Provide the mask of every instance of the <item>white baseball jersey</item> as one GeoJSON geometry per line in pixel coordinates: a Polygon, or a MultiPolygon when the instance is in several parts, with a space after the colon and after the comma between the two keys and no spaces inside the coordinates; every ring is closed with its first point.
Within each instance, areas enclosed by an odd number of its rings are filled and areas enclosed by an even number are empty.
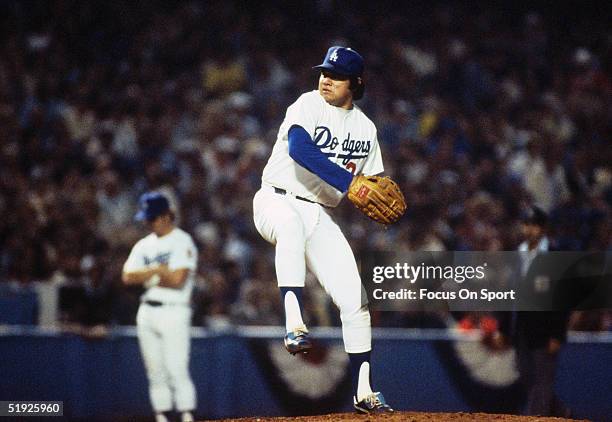
{"type": "Polygon", "coordinates": [[[310,135],[317,147],[333,162],[354,174],[374,175],[384,171],[375,124],[355,105],[349,110],[329,105],[317,90],[303,94],[288,108],[270,158],[264,169],[262,179],[262,184],[285,189],[290,193],[330,207],[336,207],[345,195],[300,165],[289,156],[288,147],[288,131],[294,124],[304,128],[310,135]]]}
{"type": "Polygon", "coordinates": [[[159,238],[154,232],[150,234],[137,242],[132,249],[128,258],[124,265],[123,272],[129,272],[143,270],[165,263],[171,271],[186,268],[190,271],[185,284],[179,289],[154,286],[148,289],[142,296],[142,300],[151,300],[175,304],[189,304],[194,283],[194,275],[197,264],[197,249],[190,235],[179,228],[175,228],[168,234],[159,238]]]}

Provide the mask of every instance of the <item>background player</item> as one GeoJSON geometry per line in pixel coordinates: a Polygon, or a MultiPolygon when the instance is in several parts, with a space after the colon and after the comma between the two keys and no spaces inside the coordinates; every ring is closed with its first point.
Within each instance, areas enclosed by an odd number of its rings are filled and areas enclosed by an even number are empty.
{"type": "Polygon", "coordinates": [[[136,320],[139,343],[148,377],[150,399],[156,415],[156,422],[166,422],[170,419],[173,408],[180,412],[182,422],[194,421],[192,413],[196,405],[196,392],[188,370],[190,346],[191,307],[190,302],[197,262],[197,250],[191,236],[174,225],[174,214],[170,208],[168,198],[157,192],[149,192],[140,197],[140,209],[136,216],[137,220],[146,222],[152,233],[137,242],[124,265],[122,279],[125,284],[141,284],[147,289],[142,296],[136,320]]]}
{"type": "Polygon", "coordinates": [[[321,70],[317,90],[303,94],[288,109],[269,160],[263,171],[262,186],[254,198],[254,221],[257,229],[264,239],[276,245],[275,266],[286,318],[285,346],[291,354],[306,352],[313,347],[301,314],[301,300],[307,266],[311,270],[339,308],[345,349],[349,355],[354,386],[354,405],[358,412],[391,412],[381,393],[372,391],[370,369],[371,331],[370,316],[353,252],[328,210],[337,206],[348,190],[355,174],[375,175],[384,171],[375,125],[352,101],[362,98],[364,90],[363,75],[364,59],[353,49],[334,46],[329,49],[322,64],[314,68],[321,70]]]}

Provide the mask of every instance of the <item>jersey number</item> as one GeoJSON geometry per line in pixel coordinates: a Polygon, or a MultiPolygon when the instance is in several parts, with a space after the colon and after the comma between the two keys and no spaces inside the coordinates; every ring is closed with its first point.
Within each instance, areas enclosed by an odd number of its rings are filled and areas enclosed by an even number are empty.
{"type": "Polygon", "coordinates": [[[356,164],[352,162],[349,162],[346,166],[347,170],[348,170],[354,175],[356,171],[356,164]]]}

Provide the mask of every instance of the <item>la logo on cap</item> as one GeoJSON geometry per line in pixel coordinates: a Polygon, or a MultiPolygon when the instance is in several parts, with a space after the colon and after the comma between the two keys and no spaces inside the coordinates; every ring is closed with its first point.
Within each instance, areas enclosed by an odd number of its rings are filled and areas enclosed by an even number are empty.
{"type": "Polygon", "coordinates": [[[336,62],[338,58],[338,49],[337,49],[335,50],[334,50],[329,59],[331,61],[336,62]]]}

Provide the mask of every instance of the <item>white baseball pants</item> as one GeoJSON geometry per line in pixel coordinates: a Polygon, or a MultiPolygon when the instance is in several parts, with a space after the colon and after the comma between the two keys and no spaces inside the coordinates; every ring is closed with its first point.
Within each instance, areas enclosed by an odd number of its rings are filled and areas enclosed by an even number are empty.
{"type": "Polygon", "coordinates": [[[144,362],[149,384],[149,393],[153,410],[157,413],[175,409],[180,412],[194,410],[196,406],[196,395],[194,385],[189,373],[190,338],[191,316],[192,312],[190,307],[186,305],[166,305],[155,307],[141,303],[137,315],[137,333],[141,352],[144,362]]]}
{"type": "Polygon", "coordinates": [[[366,296],[362,292],[361,280],[353,253],[349,244],[340,229],[325,208],[321,205],[300,200],[289,194],[282,195],[275,192],[273,188],[265,185],[256,193],[253,202],[255,226],[263,238],[276,246],[275,263],[278,283],[279,287],[304,287],[305,281],[306,267],[312,272],[340,310],[345,350],[349,353],[361,353],[371,350],[371,325],[366,296]]]}

